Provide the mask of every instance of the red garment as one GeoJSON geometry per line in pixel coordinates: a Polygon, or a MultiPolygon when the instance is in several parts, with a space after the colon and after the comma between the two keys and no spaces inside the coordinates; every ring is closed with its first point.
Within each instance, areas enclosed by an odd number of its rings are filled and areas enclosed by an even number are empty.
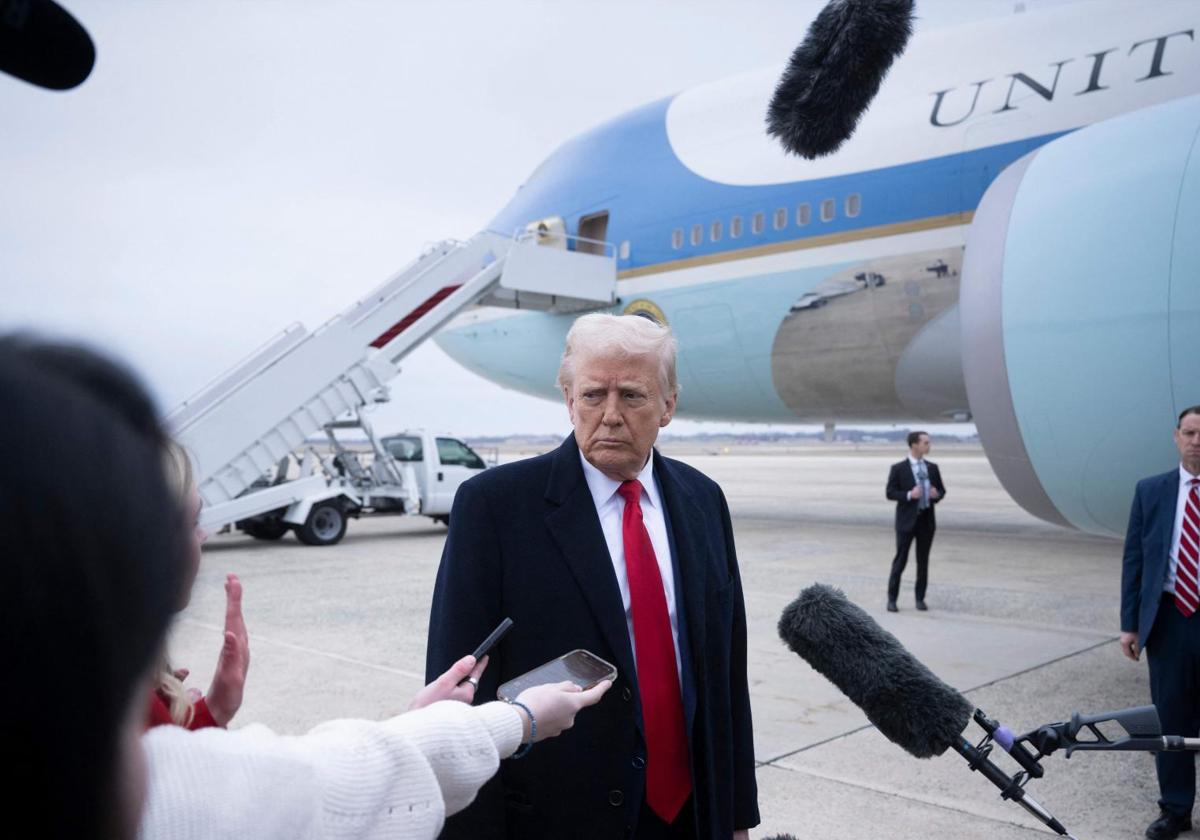
{"type": "Polygon", "coordinates": [[[672,634],[661,574],[640,505],[642,486],[636,479],[620,484],[618,492],[625,500],[622,527],[625,559],[630,592],[637,677],[642,706],[647,748],[646,765],[646,803],[666,824],[672,824],[692,790],[687,736],[672,634]]]}
{"type": "MultiPolygon", "coordinates": [[[[151,692],[146,729],[162,725],[176,725],[171,716],[169,704],[165,695],[158,689],[151,692]]],[[[185,728],[192,730],[220,726],[213,717],[208,707],[205,699],[202,697],[192,704],[193,713],[191,721],[185,728]]]]}

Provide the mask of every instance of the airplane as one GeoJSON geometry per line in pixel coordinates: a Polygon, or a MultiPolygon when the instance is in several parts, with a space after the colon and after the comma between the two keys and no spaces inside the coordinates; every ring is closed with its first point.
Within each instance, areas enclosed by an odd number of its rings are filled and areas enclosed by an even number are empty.
{"type": "MultiPolygon", "coordinates": [[[[619,272],[616,312],[642,314],[669,325],[679,341],[680,417],[765,422],[975,422],[988,458],[1006,490],[1027,511],[1047,521],[1097,534],[1123,534],[1135,480],[1177,462],[1169,433],[1181,408],[1200,402],[1194,337],[1200,324],[1200,84],[1200,4],[1184,0],[1136,3],[1105,0],[1032,12],[915,34],[849,141],[836,153],[813,161],[788,156],[764,131],[765,113],[780,71],[772,68],[706,84],[641,107],[568,141],[539,166],[487,227],[500,233],[535,230],[547,246],[614,254],[619,272]]],[[[459,364],[505,387],[554,400],[557,358],[572,316],[480,308],[458,318],[435,339],[459,364]]]]}

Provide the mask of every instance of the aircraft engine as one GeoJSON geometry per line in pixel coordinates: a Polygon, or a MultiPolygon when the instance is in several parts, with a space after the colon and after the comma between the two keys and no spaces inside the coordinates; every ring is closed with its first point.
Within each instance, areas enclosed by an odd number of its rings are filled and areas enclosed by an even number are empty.
{"type": "Polygon", "coordinates": [[[1143,109],[1060,137],[1012,164],[992,183],[977,210],[968,236],[960,294],[963,371],[970,407],[989,460],[1007,491],[1029,512],[1046,520],[1101,534],[1123,534],[1136,479],[1173,468],[1179,459],[1170,437],[1178,412],[1200,400],[1200,96],[1143,109]]]}

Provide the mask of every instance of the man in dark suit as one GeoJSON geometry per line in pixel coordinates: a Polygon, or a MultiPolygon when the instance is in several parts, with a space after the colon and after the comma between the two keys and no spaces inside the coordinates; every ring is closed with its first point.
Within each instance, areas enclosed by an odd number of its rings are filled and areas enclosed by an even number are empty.
{"type": "Polygon", "coordinates": [[[426,671],[434,676],[475,646],[507,615],[515,624],[493,653],[476,691],[480,702],[494,697],[497,686],[573,649],[584,648],[616,665],[619,675],[614,686],[565,736],[538,745],[524,758],[508,761],[471,807],[447,822],[442,838],[536,840],[602,838],[744,840],[759,821],[746,667],[746,619],[729,513],[720,487],[697,471],[652,450],[659,430],[670,422],[676,406],[675,343],[668,329],[641,317],[592,314],[578,319],[569,334],[558,378],[575,431],[552,453],[488,470],[459,488],[433,597],[426,671]]]}
{"type": "Polygon", "coordinates": [[[910,450],[909,457],[891,466],[886,487],[886,497],[896,502],[895,524],[896,536],[896,551],[889,576],[887,610],[896,613],[901,576],[906,566],[911,544],[916,540],[917,572],[915,589],[916,609],[926,611],[925,595],[927,586],[929,553],[936,528],[934,506],[944,498],[946,491],[937,465],[924,459],[930,449],[930,437],[925,431],[913,431],[906,437],[910,450]]]}
{"type": "MultiPolygon", "coordinates": [[[[1148,655],[1151,694],[1165,734],[1195,737],[1200,733],[1200,617],[1196,617],[1200,599],[1196,576],[1200,540],[1200,405],[1182,411],[1173,436],[1180,455],[1180,466],[1163,474],[1144,479],[1137,484],[1124,545],[1121,602],[1121,649],[1134,662],[1144,647],[1148,655]]],[[[1191,828],[1191,813],[1195,797],[1195,760],[1192,752],[1157,752],[1156,767],[1160,789],[1160,815],[1145,831],[1150,840],[1168,840],[1191,828]]]]}

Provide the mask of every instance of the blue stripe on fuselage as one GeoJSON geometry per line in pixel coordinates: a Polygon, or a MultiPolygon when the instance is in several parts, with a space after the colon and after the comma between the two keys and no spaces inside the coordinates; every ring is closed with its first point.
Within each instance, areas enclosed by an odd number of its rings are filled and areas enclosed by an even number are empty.
{"type": "Polygon", "coordinates": [[[630,256],[619,263],[619,270],[642,268],[676,260],[933,217],[974,210],[990,182],[1011,162],[1066,132],[1053,133],[918,162],[828,178],[764,186],[730,186],[705,179],[684,166],[670,147],[664,122],[672,96],[647,105],[568,141],[541,164],[489,227],[497,232],[511,233],[538,219],[561,215],[571,233],[577,232],[580,216],[609,210],[608,242],[630,241],[630,256]],[[861,196],[861,213],[852,219],[844,216],[844,199],[855,192],[861,196]],[[830,198],[836,199],[836,218],[820,222],[820,202],[830,198]],[[796,206],[809,202],[813,220],[805,227],[797,227],[796,206]],[[787,225],[775,231],[771,212],[780,207],[788,209],[787,225]],[[729,237],[729,218],[741,215],[744,231],[737,240],[729,237]],[[703,242],[693,247],[688,237],[692,224],[704,225],[703,242]],[[751,218],[757,211],[766,214],[763,233],[752,234],[751,218]],[[719,219],[724,223],[721,240],[711,242],[708,224],[719,219]],[[686,239],[681,250],[672,248],[672,231],[682,227],[686,239]]]}

